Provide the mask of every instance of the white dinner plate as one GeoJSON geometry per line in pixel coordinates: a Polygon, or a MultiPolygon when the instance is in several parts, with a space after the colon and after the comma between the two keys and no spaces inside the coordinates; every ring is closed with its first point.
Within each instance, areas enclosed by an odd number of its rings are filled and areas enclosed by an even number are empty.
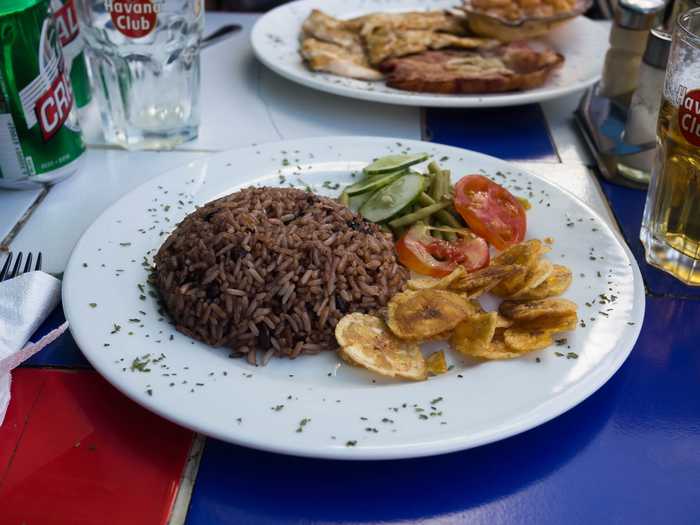
{"type": "Polygon", "coordinates": [[[268,67],[282,76],[306,86],[339,95],[372,101],[403,105],[435,107],[491,107],[517,105],[544,101],[580,90],[595,83],[600,77],[608,44],[607,27],[581,16],[555,30],[540,40],[565,56],[564,65],[554,72],[542,87],[521,92],[484,95],[448,95],[403,91],[387,87],[383,81],[367,81],[345,78],[329,74],[311,71],[303,63],[299,54],[299,35],[302,23],[314,7],[338,18],[348,18],[378,11],[400,11],[453,8],[461,3],[457,0],[316,0],[299,0],[281,6],[269,12],[257,21],[252,32],[252,46],[258,58],[268,67]]]}
{"type": "MultiPolygon", "coordinates": [[[[423,142],[369,137],[331,137],[273,143],[225,152],[172,171],[142,185],[105,211],[82,236],[70,259],[64,278],[63,305],[75,340],[93,366],[118,389],[143,406],[183,426],[226,441],[270,451],[323,458],[362,459],[404,458],[437,454],[477,446],[525,431],[570,409],[604,384],[627,358],[638,335],[644,314],[644,289],[638,268],[631,254],[601,218],[578,199],[562,189],[495,158],[462,149],[423,142]],[[363,370],[341,364],[334,351],[292,360],[275,358],[265,367],[250,366],[245,360],[229,358],[227,349],[209,347],[175,331],[147,288],[147,266],[170,230],[196,206],[250,185],[307,185],[326,195],[335,195],[374,157],[405,151],[425,151],[456,176],[481,171],[533,202],[528,214],[528,238],[555,239],[548,259],[571,267],[575,280],[564,296],[577,302],[583,326],[560,337],[559,345],[510,361],[479,362],[459,359],[444,343],[432,343],[432,349],[445,348],[452,370],[423,382],[401,382],[381,378],[363,370]]],[[[487,309],[497,306],[494,298],[482,300],[487,309]]]]}

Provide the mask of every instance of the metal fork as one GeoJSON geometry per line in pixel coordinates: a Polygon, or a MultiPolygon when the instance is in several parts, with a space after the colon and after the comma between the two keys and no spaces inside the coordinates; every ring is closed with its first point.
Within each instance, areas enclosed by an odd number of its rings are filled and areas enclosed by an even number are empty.
{"type": "Polygon", "coordinates": [[[30,251],[27,255],[26,262],[22,270],[21,266],[23,259],[23,252],[19,252],[16,257],[15,262],[10,271],[10,267],[13,259],[13,252],[9,252],[7,257],[0,272],[0,282],[13,278],[21,274],[31,271],[39,271],[41,269],[42,261],[42,254],[40,251],[36,256],[36,263],[33,270],[32,269],[33,255],[30,251]]]}

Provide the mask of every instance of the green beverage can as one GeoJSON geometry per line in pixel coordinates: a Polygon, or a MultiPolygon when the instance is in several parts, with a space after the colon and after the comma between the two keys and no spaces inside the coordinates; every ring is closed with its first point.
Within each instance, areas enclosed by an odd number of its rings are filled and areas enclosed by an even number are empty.
{"type": "Polygon", "coordinates": [[[67,66],[74,95],[75,103],[79,108],[86,106],[91,100],[90,84],[84,51],[84,42],[81,36],[77,13],[75,0],[51,0],[50,4],[63,52],[65,62],[67,66]]]}
{"type": "Polygon", "coordinates": [[[76,172],[84,158],[85,146],[80,127],[72,89],[62,52],[57,29],[50,9],[49,0],[1,0],[0,5],[0,187],[20,189],[55,183],[76,172]]]}

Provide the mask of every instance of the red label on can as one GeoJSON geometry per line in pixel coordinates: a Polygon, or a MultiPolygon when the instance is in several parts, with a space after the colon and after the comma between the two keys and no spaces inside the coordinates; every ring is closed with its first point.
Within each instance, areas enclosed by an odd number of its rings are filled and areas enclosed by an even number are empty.
{"type": "Polygon", "coordinates": [[[693,90],[685,93],[682,97],[678,115],[680,130],[686,140],[691,144],[700,147],[700,90],[693,90]]]}
{"type": "Polygon", "coordinates": [[[44,141],[48,141],[59,131],[69,115],[73,104],[73,97],[71,88],[63,72],[59,72],[49,89],[38,98],[35,105],[35,111],[44,141]]]}
{"type": "Polygon", "coordinates": [[[75,39],[79,33],[79,28],[77,16],[77,12],[75,7],[74,0],[67,0],[60,8],[55,11],[53,16],[56,23],[57,28],[61,45],[64,47],[75,39]]]}
{"type": "Polygon", "coordinates": [[[159,4],[148,0],[105,0],[105,8],[110,14],[111,19],[116,29],[126,36],[132,38],[140,38],[146,36],[156,27],[158,11],[160,10],[159,4]]]}

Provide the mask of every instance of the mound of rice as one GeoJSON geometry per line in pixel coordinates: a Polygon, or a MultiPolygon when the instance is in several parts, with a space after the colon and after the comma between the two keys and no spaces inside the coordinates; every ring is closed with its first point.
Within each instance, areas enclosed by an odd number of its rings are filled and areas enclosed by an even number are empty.
{"type": "Polygon", "coordinates": [[[230,347],[236,356],[246,355],[251,364],[257,362],[257,351],[261,351],[264,364],[274,355],[293,357],[337,348],[333,330],[343,315],[350,312],[375,313],[384,307],[392,295],[402,290],[409,274],[397,261],[391,237],[335,201],[297,189],[264,187],[245,189],[209,203],[186,217],[169,236],[156,255],[153,279],[168,312],[181,332],[211,345],[230,347]]]}

